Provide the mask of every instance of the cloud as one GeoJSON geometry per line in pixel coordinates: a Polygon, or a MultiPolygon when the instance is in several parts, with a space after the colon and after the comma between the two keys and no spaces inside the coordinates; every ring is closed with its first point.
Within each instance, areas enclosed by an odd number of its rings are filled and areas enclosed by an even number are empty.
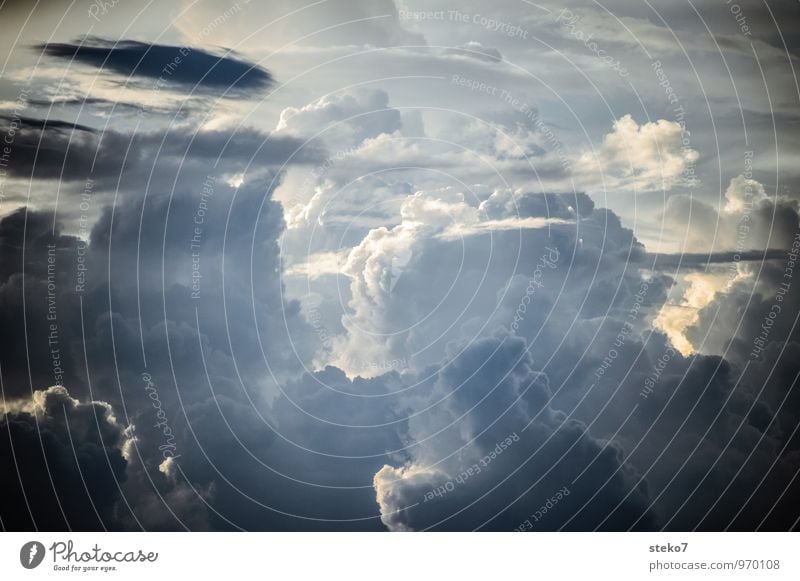
{"type": "Polygon", "coordinates": [[[87,531],[113,528],[121,500],[121,484],[126,478],[126,448],[130,442],[125,428],[118,420],[109,404],[101,401],[81,402],[71,397],[65,387],[53,386],[43,390],[34,391],[30,399],[6,404],[0,415],[0,464],[5,475],[0,492],[3,498],[0,513],[4,530],[62,530],[87,531]]]}
{"type": "Polygon", "coordinates": [[[750,207],[757,205],[768,199],[768,197],[763,186],[755,180],[740,175],[732,179],[725,193],[726,204],[723,211],[728,214],[741,214],[750,207]]]}
{"type": "MultiPolygon", "coordinates": [[[[216,182],[206,196],[200,225],[195,221],[200,201],[194,178],[185,178],[172,199],[173,218],[164,211],[167,196],[155,188],[145,203],[141,197],[120,198],[114,208],[106,207],[92,229],[89,242],[61,234],[61,225],[48,213],[22,209],[0,220],[0,251],[4,254],[0,291],[5,308],[0,310],[5,398],[18,402],[40,386],[53,383],[55,351],[64,382],[74,386],[75,397],[92,397],[126,410],[126,418],[136,427],[134,453],[129,459],[123,493],[129,505],[104,523],[109,528],[174,530],[210,528],[208,510],[218,527],[232,527],[208,508],[229,490],[202,453],[203,449],[217,463],[235,456],[232,449],[240,445],[233,434],[224,439],[225,419],[212,414],[218,404],[227,416],[240,415],[235,422],[268,446],[270,430],[252,406],[255,400],[264,415],[270,387],[263,357],[268,357],[273,375],[285,377],[287,366],[278,362],[291,352],[288,337],[260,351],[257,330],[270,329],[270,338],[277,338],[278,329],[287,323],[301,355],[304,350],[303,328],[296,328],[297,308],[281,302],[275,238],[283,227],[279,206],[264,199],[264,183],[244,184],[238,189],[216,182]],[[188,241],[202,229],[202,301],[190,302],[193,262],[188,241]],[[223,243],[234,256],[253,255],[262,268],[253,273],[246,264],[231,259],[222,276],[223,243]],[[173,471],[162,472],[165,450],[180,458],[173,471]],[[85,286],[76,292],[78,255],[85,267],[85,286]],[[245,396],[230,379],[236,376],[238,372],[251,391],[245,396]],[[161,316],[162,291],[167,297],[167,311],[161,316]],[[250,316],[253,308],[273,321],[250,316]],[[228,297],[227,310],[219,307],[225,292],[228,297]],[[230,231],[221,219],[230,212],[230,231]],[[150,392],[143,371],[155,387],[150,392]],[[173,383],[172,370],[177,370],[178,384],[173,383]],[[169,264],[162,278],[162,260],[169,264]],[[182,469],[192,474],[188,482],[182,469]],[[137,293],[137,279],[143,284],[137,293]]],[[[32,443],[15,450],[18,460],[34,463],[36,449],[32,443]]],[[[244,506],[234,493],[237,514],[245,513],[244,506]]],[[[53,523],[52,530],[63,530],[68,525],[53,523]]],[[[98,492],[99,499],[111,493],[109,489],[98,492]]],[[[98,478],[98,486],[108,487],[105,480],[98,478]]],[[[81,486],[75,473],[72,486],[81,486]]]]}
{"type": "MultiPolygon", "coordinates": [[[[477,205],[466,196],[452,188],[434,192],[418,192],[405,198],[400,209],[401,221],[397,226],[372,228],[349,254],[340,272],[349,280],[349,299],[341,317],[342,331],[334,337],[332,363],[351,373],[368,374],[380,373],[380,369],[352,370],[346,362],[353,359],[379,360],[410,359],[412,367],[419,368],[439,362],[446,342],[461,337],[462,327],[489,329],[492,324],[510,324],[514,309],[521,296],[513,294],[508,280],[517,275],[521,281],[526,274],[534,271],[547,246],[558,245],[553,235],[572,237],[575,230],[586,228],[592,233],[595,222],[591,201],[583,195],[515,194],[496,192],[477,205]],[[592,216],[590,224],[581,220],[592,216]]],[[[335,297],[328,297],[330,308],[342,311],[335,297]]]]}
{"type": "Polygon", "coordinates": [[[302,276],[310,278],[317,278],[322,276],[338,274],[341,273],[349,251],[343,251],[341,252],[327,252],[310,255],[307,261],[294,264],[284,270],[285,276],[302,276]]]}
{"type": "Polygon", "coordinates": [[[647,253],[641,256],[641,263],[656,266],[662,270],[681,268],[686,270],[703,269],[707,267],[721,264],[728,265],[739,262],[758,262],[777,259],[785,257],[785,251],[775,248],[760,250],[751,250],[739,252],[732,250],[719,252],[662,254],[658,253],[647,253]]]}
{"type": "MultiPolygon", "coordinates": [[[[82,112],[95,112],[102,116],[132,116],[136,115],[143,116],[151,114],[167,115],[174,119],[183,119],[188,117],[195,111],[194,107],[182,102],[178,107],[173,103],[162,106],[148,105],[120,100],[114,100],[98,97],[88,97],[77,94],[73,96],[61,94],[48,99],[28,99],[24,102],[28,105],[43,110],[69,110],[69,108],[76,108],[82,112]]],[[[78,126],[86,130],[94,130],[86,126],[78,126]]],[[[48,120],[47,124],[52,124],[54,120],[48,120]]]]}
{"type": "Polygon", "coordinates": [[[254,92],[260,92],[269,87],[273,81],[271,74],[260,66],[231,55],[230,51],[216,54],[195,47],[162,45],[130,40],[113,40],[94,37],[89,37],[70,43],[45,43],[35,47],[47,56],[81,63],[123,76],[127,81],[138,77],[152,79],[175,89],[211,90],[235,96],[242,95],[249,96],[254,92]]]}
{"type": "Polygon", "coordinates": [[[411,44],[419,45],[425,42],[421,35],[406,30],[399,21],[397,9],[393,0],[332,0],[300,6],[291,0],[276,0],[268,4],[244,3],[223,11],[215,4],[197,5],[183,11],[174,24],[189,39],[200,39],[217,44],[258,49],[283,47],[284,51],[291,50],[294,45],[302,47],[322,47],[327,51],[339,46],[366,45],[382,47],[411,44]]]}
{"type": "Polygon", "coordinates": [[[502,54],[496,48],[488,47],[477,41],[470,41],[460,46],[447,50],[447,53],[468,58],[472,58],[488,62],[499,62],[503,60],[502,54]]]}
{"type": "Polygon", "coordinates": [[[760,183],[740,175],[732,179],[725,193],[724,205],[719,209],[700,199],[681,194],[674,195],[669,198],[663,212],[663,221],[671,232],[671,237],[693,252],[700,250],[711,252],[732,251],[741,254],[754,249],[772,249],[788,247],[798,224],[798,202],[786,196],[767,197],[760,183]]]}
{"type": "MultiPolygon", "coordinates": [[[[402,277],[403,285],[417,284],[421,274],[419,260],[430,252],[430,240],[441,239],[443,244],[463,244],[464,237],[530,227],[543,228],[549,223],[546,218],[530,217],[525,219],[487,220],[482,209],[469,204],[463,195],[453,192],[439,192],[431,193],[419,191],[403,200],[400,211],[401,223],[391,228],[382,227],[371,229],[356,247],[351,249],[340,272],[350,280],[349,310],[341,318],[346,333],[334,339],[336,358],[331,362],[346,370],[349,359],[392,359],[407,356],[406,332],[398,332],[398,325],[406,328],[396,316],[409,297],[396,288],[402,277]]],[[[414,320],[409,310],[403,316],[407,323],[414,320]]],[[[434,301],[432,294],[424,303],[434,301]]]]}
{"type": "Polygon", "coordinates": [[[699,153],[687,145],[689,134],[680,123],[662,119],[640,125],[628,114],[614,122],[613,131],[605,135],[597,150],[583,153],[576,163],[580,171],[588,173],[593,176],[597,188],[601,182],[600,175],[610,176],[614,181],[610,184],[640,191],[668,190],[677,185],[690,185],[694,183],[693,165],[699,158],[699,153]]]}
{"type": "Polygon", "coordinates": [[[384,90],[357,90],[357,91],[328,95],[302,107],[289,107],[281,111],[280,118],[276,127],[276,132],[316,139],[321,139],[338,149],[359,145],[365,140],[386,133],[392,133],[402,127],[400,112],[389,106],[389,96],[384,90]]]}
{"type": "MultiPolygon", "coordinates": [[[[759,182],[741,175],[732,179],[725,193],[725,200],[719,212],[709,204],[684,195],[672,196],[667,202],[663,217],[672,230],[682,229],[684,244],[692,249],[693,253],[652,256],[653,263],[664,269],[695,270],[702,266],[703,272],[691,272],[682,277],[687,286],[679,304],[664,305],[655,323],[667,332],[682,353],[689,354],[697,350],[709,353],[725,353],[732,336],[720,341],[716,331],[710,339],[696,332],[695,326],[712,311],[716,313],[721,305],[729,304],[731,294],[736,296],[745,288],[755,289],[763,285],[761,272],[770,272],[786,259],[787,251],[792,248],[800,222],[797,202],[786,197],[769,198],[759,182]],[[714,264],[725,264],[724,269],[708,270],[714,264]],[[696,253],[697,249],[706,249],[707,254],[696,253]]],[[[712,325],[706,320],[703,325],[711,333],[715,327],[733,332],[722,320],[712,325]]],[[[734,312],[744,312],[740,304],[734,312]]]]}
{"type": "Polygon", "coordinates": [[[11,149],[12,162],[9,166],[9,175],[13,177],[41,179],[51,179],[60,178],[66,181],[85,180],[91,172],[92,164],[95,163],[98,175],[119,172],[124,152],[124,141],[121,135],[111,131],[101,137],[96,131],[86,126],[74,125],[59,120],[26,118],[15,120],[4,117],[4,129],[8,132],[10,127],[15,127],[13,142],[11,149]],[[101,138],[109,147],[99,148],[101,138]]]}
{"type": "MultiPolygon", "coordinates": [[[[534,526],[539,530],[556,530],[563,525],[578,530],[590,530],[596,527],[618,530],[631,526],[647,507],[647,488],[636,486],[635,469],[622,465],[620,451],[588,436],[585,426],[548,407],[551,395],[547,376],[535,370],[524,340],[512,337],[483,338],[467,346],[459,356],[445,363],[439,371],[429,400],[419,402],[420,408],[432,407],[432,412],[410,421],[410,432],[421,444],[413,449],[410,462],[398,468],[386,465],[375,475],[374,484],[383,522],[391,530],[511,530],[523,526],[560,490],[567,490],[565,498],[534,526]],[[575,487],[574,480],[592,459],[591,478],[595,482],[611,479],[613,483],[592,498],[593,488],[584,483],[575,487]]],[[[651,515],[639,521],[644,528],[653,525],[651,515]]]]}
{"type": "MultiPolygon", "coordinates": [[[[56,380],[49,334],[50,287],[53,283],[65,406],[98,411],[110,434],[118,434],[103,410],[130,425],[107,454],[122,457],[125,469],[98,477],[103,524],[114,529],[393,530],[629,529],[756,528],[790,529],[797,517],[798,400],[794,386],[800,360],[792,295],[777,299],[797,224],[797,205],[744,174],[732,181],[719,208],[689,196],[671,195],[664,215],[665,231],[688,244],[661,254],[649,253],[618,213],[593,202],[605,182],[610,196],[688,186],[708,129],[693,117],[691,137],[680,122],[619,119],[611,130],[559,59],[477,25],[438,27],[437,48],[401,48],[425,39],[404,29],[391,2],[334,2],[298,8],[290,2],[241,3],[229,12],[207,3],[184,10],[176,27],[196,46],[270,47],[271,71],[308,72],[250,112],[251,103],[230,103],[197,132],[195,116],[227,85],[214,75],[250,65],[238,55],[166,45],[101,40],[40,46],[92,67],[29,103],[63,102],[65,117],[84,105],[104,115],[117,85],[134,75],[122,107],[156,97],[140,89],[164,75],[170,89],[183,93],[208,71],[190,116],[166,128],[157,117],[134,135],[119,118],[101,133],[92,123],[8,117],[0,124],[20,123],[11,157],[10,178],[33,178],[34,200],[0,219],[0,352],[8,414],[31,443],[15,450],[19,461],[41,462],[32,394],[56,380]],[[584,140],[556,104],[500,60],[500,51],[545,80],[569,103],[582,102],[581,119],[599,148],[576,156],[584,140]],[[76,237],[81,191],[89,175],[95,180],[87,229],[76,237]],[[79,98],[106,56],[111,83],[82,102],[79,98]],[[515,93],[510,100],[455,84],[453,73],[515,93]],[[377,70],[383,80],[371,90],[343,90],[374,79],[377,70]],[[85,289],[77,292],[78,264],[87,266],[85,289]],[[779,320],[766,324],[775,303],[784,309],[779,320]],[[161,58],[182,58],[166,75],[161,58]],[[680,340],[692,344],[692,356],[681,355],[680,340]]],[[[553,40],[550,22],[519,19],[518,4],[501,3],[495,16],[553,40]]],[[[665,48],[665,31],[622,13],[623,22],[665,48]]],[[[613,41],[616,22],[587,20],[586,30],[613,41]]],[[[593,61],[600,90],[616,95],[617,84],[593,61]]],[[[68,466],[69,494],[81,499],[80,474],[68,466]]],[[[729,149],[730,124],[724,105],[717,124],[729,149]]],[[[674,88],[687,101],[694,96],[675,69],[674,88]]],[[[740,85],[744,110],[764,107],[740,85]]],[[[642,98],[647,108],[660,85],[648,82],[642,98]]],[[[753,149],[761,151],[762,131],[752,130],[753,149]]],[[[89,432],[75,433],[78,442],[95,441],[89,432]]],[[[0,515],[17,514],[0,501],[0,515]]]]}
{"type": "Polygon", "coordinates": [[[52,217],[32,211],[20,209],[0,219],[0,302],[3,306],[0,312],[0,361],[3,371],[5,398],[13,399],[30,395],[33,391],[59,382],[75,386],[79,377],[75,367],[65,364],[71,347],[69,342],[59,342],[58,325],[67,330],[76,322],[74,315],[78,307],[76,298],[65,289],[73,288],[75,273],[72,260],[77,251],[78,242],[76,238],[62,234],[57,224],[54,232],[52,217]],[[53,334],[52,324],[58,328],[53,334]],[[26,337],[28,341],[21,341],[19,337],[26,337]]]}
{"type": "Polygon", "coordinates": [[[679,304],[664,304],[653,322],[655,327],[663,331],[669,338],[673,346],[684,356],[688,356],[695,352],[695,348],[691,341],[684,335],[685,330],[693,325],[698,319],[698,312],[713,301],[716,293],[725,291],[728,286],[734,282],[727,273],[708,273],[692,272],[683,277],[683,281],[688,285],[679,304]]]}
{"type": "MultiPolygon", "coordinates": [[[[374,235],[370,243],[385,245],[363,279],[381,303],[373,306],[374,321],[391,327],[431,313],[430,328],[443,329],[458,321],[444,341],[434,345],[428,330],[382,341],[367,337],[342,365],[354,373],[380,371],[380,377],[348,379],[342,370],[331,367],[305,373],[300,363],[312,361],[317,329],[303,318],[298,303],[281,301],[277,238],[282,230],[279,204],[263,199],[264,184],[245,182],[237,191],[219,182],[210,198],[201,254],[203,299],[195,308],[187,301],[192,265],[186,246],[198,200],[189,182],[183,182],[166,213],[164,196],[154,192],[147,202],[133,198],[104,213],[91,235],[90,288],[83,310],[95,396],[118,409],[120,396],[137,430],[122,487],[131,509],[106,524],[113,528],[299,530],[378,530],[382,522],[393,529],[510,530],[536,519],[537,528],[587,530],[693,526],[719,498],[708,490],[720,490],[753,450],[740,482],[714,511],[702,528],[719,529],[729,522],[765,473],[766,486],[736,521],[745,529],[765,514],[764,504],[791,481],[790,460],[777,453],[784,444],[795,450],[790,421],[797,413],[796,401],[774,414],[789,391],[791,368],[781,365],[764,404],[751,384],[736,390],[735,367],[718,357],[673,355],[645,399],[640,394],[670,345],[662,334],[648,331],[671,283],[665,276],[641,274],[641,261],[630,264],[627,256],[645,253],[611,211],[595,209],[586,196],[499,193],[482,209],[495,218],[574,215],[576,224],[553,224],[551,229],[496,232],[491,255],[486,236],[468,236],[459,294],[437,310],[431,294],[454,280],[462,242],[436,238],[453,216],[467,221],[478,211],[448,192],[413,197],[404,215],[418,237],[374,235]],[[164,431],[151,428],[159,417],[142,381],[141,343],[180,457],[163,470],[164,431]],[[512,322],[532,280],[540,282],[513,335],[494,329],[512,322]],[[649,285],[621,346],[614,346],[644,283],[649,285]],[[614,435],[636,400],[642,402],[623,433],[614,435]],[[663,456],[664,438],[679,433],[675,449],[663,456]],[[612,346],[619,352],[610,368],[601,367],[612,346]],[[678,510],[698,481],[702,483],[687,508],[678,510]],[[254,269],[234,257],[249,256],[255,245],[254,269]],[[413,365],[397,367],[383,363],[406,357],[413,365]],[[211,218],[230,213],[230,229],[211,218]],[[536,266],[544,252],[553,265],[536,266]],[[224,278],[221,269],[222,243],[226,243],[224,278]],[[142,237],[132,216],[142,216],[142,237]],[[138,262],[142,292],[135,292],[138,262]],[[259,348],[258,333],[271,338],[259,348]],[[703,413],[686,415],[695,403],[703,413]],[[708,417],[720,418],[708,432],[708,417]],[[144,335],[139,336],[138,304],[144,335]]],[[[18,255],[25,212],[3,222],[8,277],[26,259],[31,275],[47,276],[47,243],[52,235],[50,216],[28,211],[29,255],[18,255]]],[[[68,369],[85,365],[74,308],[58,312],[62,334],[68,369]]],[[[15,417],[27,413],[25,357],[2,364],[19,372],[15,417]]],[[[55,239],[66,257],[78,242],[57,232],[55,239]]],[[[774,299],[765,294],[752,318],[753,327],[774,299]]],[[[796,513],[788,510],[770,524],[779,528],[796,513]]],[[[28,321],[45,318],[30,300],[28,321]]],[[[32,364],[47,372],[49,352],[32,364]]],[[[58,259],[59,272],[71,273],[73,263],[58,259]]],[[[46,334],[30,335],[33,344],[47,345],[46,334]]],[[[24,449],[35,459],[36,442],[24,449]]]]}
{"type": "Polygon", "coordinates": [[[93,128],[83,125],[52,119],[41,119],[26,117],[17,117],[6,115],[0,115],[0,119],[5,127],[5,133],[9,135],[9,130],[13,128],[14,132],[19,131],[38,130],[42,131],[48,129],[65,133],[68,132],[74,133],[75,131],[82,132],[96,133],[93,128]]]}
{"type": "Polygon", "coordinates": [[[102,131],[53,119],[21,118],[0,123],[0,131],[13,127],[13,141],[10,147],[8,176],[44,180],[60,179],[62,183],[79,182],[79,189],[69,193],[81,193],[88,179],[96,181],[92,189],[99,194],[105,189],[141,192],[143,175],[150,175],[150,186],[156,188],[162,178],[169,185],[181,171],[208,174],[208,160],[215,160],[220,170],[232,175],[249,167],[255,173],[267,165],[281,165],[292,156],[294,162],[299,164],[324,159],[323,150],[316,144],[303,146],[299,139],[285,135],[272,134],[247,126],[230,129],[193,130],[187,127],[176,127],[165,130],[129,132],[110,129],[102,131]]]}

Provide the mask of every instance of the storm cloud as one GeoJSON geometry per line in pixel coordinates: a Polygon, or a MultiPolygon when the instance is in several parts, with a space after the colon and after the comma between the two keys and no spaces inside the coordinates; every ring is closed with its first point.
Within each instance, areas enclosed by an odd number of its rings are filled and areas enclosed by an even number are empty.
{"type": "MultiPolygon", "coordinates": [[[[676,7],[660,7],[673,26],[667,29],[653,7],[611,2],[616,17],[573,1],[543,10],[514,1],[465,2],[457,17],[441,2],[337,1],[310,5],[204,2],[183,6],[169,23],[172,2],[138,15],[131,5],[115,4],[87,37],[87,14],[67,14],[59,31],[24,30],[0,83],[0,463],[5,475],[0,496],[0,528],[7,530],[515,531],[792,530],[800,523],[800,422],[797,262],[800,255],[800,174],[795,170],[797,107],[782,45],[760,6],[749,3],[754,38],[745,40],[735,18],[709,18],[715,43],[676,7]],[[751,51],[757,49],[764,71],[753,67],[751,51]]],[[[6,22],[16,23],[24,10],[17,4],[6,22]]]]}

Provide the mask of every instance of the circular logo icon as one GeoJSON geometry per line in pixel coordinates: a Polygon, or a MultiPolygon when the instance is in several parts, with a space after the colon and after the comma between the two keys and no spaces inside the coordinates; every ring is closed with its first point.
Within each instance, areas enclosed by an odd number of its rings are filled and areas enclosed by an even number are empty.
{"type": "Polygon", "coordinates": [[[33,569],[40,565],[45,556],[45,548],[43,544],[37,541],[32,541],[24,544],[20,551],[20,561],[23,567],[27,569],[33,569]]]}

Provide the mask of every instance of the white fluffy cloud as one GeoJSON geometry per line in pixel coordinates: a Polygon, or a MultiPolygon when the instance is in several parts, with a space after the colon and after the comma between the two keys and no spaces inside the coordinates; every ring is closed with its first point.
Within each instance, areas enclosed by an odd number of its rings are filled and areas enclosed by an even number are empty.
{"type": "Polygon", "coordinates": [[[691,185],[694,181],[693,165],[700,155],[689,146],[689,134],[680,123],[662,119],[640,125],[628,114],[614,122],[613,130],[605,136],[597,149],[583,153],[577,161],[578,171],[588,174],[584,179],[589,178],[596,188],[602,183],[601,176],[605,179],[605,186],[628,188],[639,191],[668,190],[677,185],[691,185]]]}
{"type": "Polygon", "coordinates": [[[727,252],[735,262],[720,271],[691,272],[678,276],[683,296],[663,305],[654,322],[655,326],[665,332],[675,347],[686,356],[697,351],[706,352],[720,350],[718,345],[703,345],[686,334],[698,322],[701,311],[748,280],[753,285],[757,267],[747,262],[740,262],[742,256],[749,251],[765,252],[771,249],[788,247],[797,228],[797,203],[786,198],[770,199],[763,185],[756,180],[740,175],[730,180],[719,210],[707,203],[683,194],[669,197],[663,216],[665,224],[676,239],[674,251],[681,254],[727,252]]]}
{"type": "Polygon", "coordinates": [[[758,205],[768,197],[762,184],[743,175],[741,175],[732,179],[725,193],[726,204],[723,209],[726,214],[740,214],[753,207],[758,205]]]}
{"type": "MultiPolygon", "coordinates": [[[[343,262],[339,253],[335,264],[341,265],[339,272],[349,281],[350,299],[342,316],[343,334],[335,338],[331,363],[351,373],[357,372],[362,375],[379,374],[383,369],[352,370],[349,362],[362,359],[381,361],[408,358],[413,350],[408,338],[413,332],[416,302],[415,294],[402,293],[396,287],[402,278],[422,282],[420,290],[424,290],[424,272],[416,271],[419,260],[432,252],[432,242],[437,241],[458,243],[471,236],[507,231],[545,228],[549,225],[570,223],[563,219],[508,214],[491,219],[483,206],[469,205],[461,193],[444,190],[434,193],[418,192],[406,198],[401,207],[401,221],[397,226],[372,228],[361,242],[349,251],[343,262]]],[[[325,253],[311,258],[311,264],[331,265],[331,254],[325,253]]],[[[306,273],[312,269],[308,265],[297,265],[293,272],[306,273]]]]}
{"type": "Polygon", "coordinates": [[[303,107],[288,107],[281,112],[276,131],[302,137],[311,138],[318,136],[332,147],[343,148],[360,144],[364,140],[385,133],[391,133],[401,128],[401,119],[398,111],[389,107],[389,96],[384,90],[360,90],[325,96],[303,107]]]}

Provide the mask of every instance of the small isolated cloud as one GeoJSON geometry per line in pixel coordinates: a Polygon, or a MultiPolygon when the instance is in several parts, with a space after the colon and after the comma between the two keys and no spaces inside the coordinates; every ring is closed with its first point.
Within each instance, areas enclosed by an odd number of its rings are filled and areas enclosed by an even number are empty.
{"type": "Polygon", "coordinates": [[[499,62],[503,60],[503,57],[499,50],[493,47],[488,47],[477,41],[470,41],[460,46],[450,49],[447,52],[451,54],[489,62],[499,62]]]}

